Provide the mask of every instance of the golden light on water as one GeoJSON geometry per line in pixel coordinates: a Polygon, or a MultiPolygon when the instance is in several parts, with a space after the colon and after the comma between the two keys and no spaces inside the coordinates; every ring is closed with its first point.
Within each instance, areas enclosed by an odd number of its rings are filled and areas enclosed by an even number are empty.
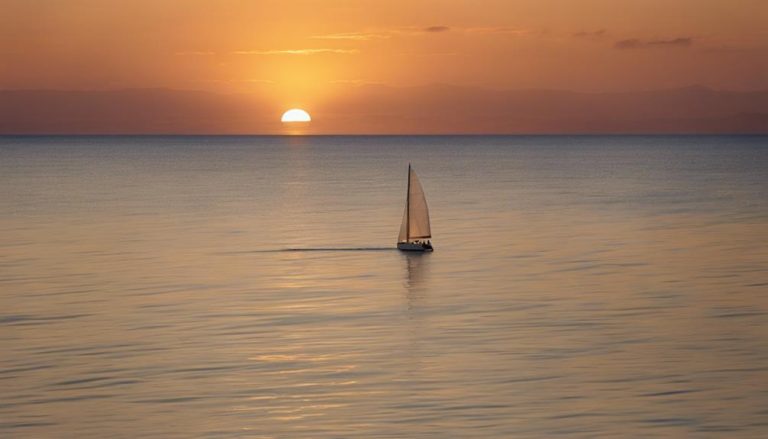
{"type": "Polygon", "coordinates": [[[308,112],[302,109],[290,109],[283,114],[281,118],[281,122],[286,123],[305,123],[311,121],[311,117],[308,112]]]}

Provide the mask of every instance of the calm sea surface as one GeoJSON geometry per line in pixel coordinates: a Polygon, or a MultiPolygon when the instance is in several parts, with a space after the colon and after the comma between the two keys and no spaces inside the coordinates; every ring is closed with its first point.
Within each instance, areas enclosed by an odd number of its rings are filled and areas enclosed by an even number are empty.
{"type": "Polygon", "coordinates": [[[0,437],[115,437],[400,438],[617,437],[765,437],[768,433],[768,137],[540,137],[0,137],[0,437]],[[431,210],[435,253],[404,255],[394,249],[403,209],[408,161],[420,175],[431,210]]]}

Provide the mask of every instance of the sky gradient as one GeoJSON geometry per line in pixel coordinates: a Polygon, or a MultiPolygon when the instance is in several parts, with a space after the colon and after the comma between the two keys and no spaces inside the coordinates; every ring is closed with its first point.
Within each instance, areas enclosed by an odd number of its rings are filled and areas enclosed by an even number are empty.
{"type": "MultiPolygon", "coordinates": [[[[480,1],[436,0],[405,1],[339,0],[245,1],[159,0],[104,1],[4,0],[0,26],[0,90],[96,91],[159,88],[244,96],[268,118],[278,119],[283,110],[297,106],[308,110],[318,122],[323,120],[322,109],[354,100],[371,86],[396,88],[408,108],[408,88],[439,85],[481,90],[563,90],[586,93],[620,93],[683,88],[696,85],[718,90],[744,92],[768,89],[768,3],[763,0],[484,0],[480,1]]],[[[363,101],[353,111],[361,117],[377,118],[377,112],[363,101]]],[[[327,125],[322,132],[345,132],[345,125],[327,125]]],[[[403,132],[402,125],[380,126],[379,131],[403,132]]],[[[262,120],[252,130],[262,132],[262,120]]],[[[488,108],[488,115],[497,114],[497,108],[488,108]]],[[[746,107],[735,113],[753,113],[746,107]]]]}

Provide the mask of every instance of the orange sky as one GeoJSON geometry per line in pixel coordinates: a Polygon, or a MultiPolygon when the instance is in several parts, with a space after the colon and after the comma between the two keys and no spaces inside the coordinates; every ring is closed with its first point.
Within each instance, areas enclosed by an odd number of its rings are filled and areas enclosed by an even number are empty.
{"type": "Polygon", "coordinates": [[[698,84],[718,89],[739,90],[768,89],[768,0],[245,0],[4,0],[0,24],[0,89],[44,89],[89,90],[156,87],[177,89],[252,93],[280,108],[317,106],[344,95],[350,88],[364,83],[402,87],[437,83],[499,89],[560,89],[582,91],[630,91],[669,88],[698,84]]]}

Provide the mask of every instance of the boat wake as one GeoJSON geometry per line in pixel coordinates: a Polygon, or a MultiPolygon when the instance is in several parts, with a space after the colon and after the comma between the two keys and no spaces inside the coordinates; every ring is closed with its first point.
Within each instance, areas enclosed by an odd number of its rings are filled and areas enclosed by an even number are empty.
{"type": "Polygon", "coordinates": [[[356,247],[352,248],[348,247],[339,248],[323,247],[317,248],[291,248],[275,249],[259,250],[247,251],[243,253],[272,253],[295,252],[337,252],[348,251],[352,252],[373,251],[387,251],[398,250],[394,247],[356,247]]]}

